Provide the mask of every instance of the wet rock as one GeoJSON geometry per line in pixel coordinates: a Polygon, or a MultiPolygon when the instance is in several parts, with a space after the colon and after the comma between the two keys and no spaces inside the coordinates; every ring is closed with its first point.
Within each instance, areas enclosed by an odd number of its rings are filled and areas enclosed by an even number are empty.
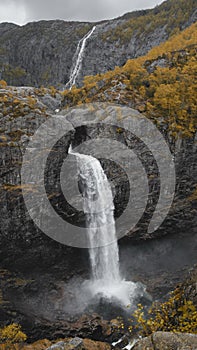
{"type": "Polygon", "coordinates": [[[113,344],[113,349],[118,350],[120,350],[124,348],[129,344],[129,340],[128,336],[124,335],[123,337],[116,342],[113,343],[112,346],[113,344]]]}

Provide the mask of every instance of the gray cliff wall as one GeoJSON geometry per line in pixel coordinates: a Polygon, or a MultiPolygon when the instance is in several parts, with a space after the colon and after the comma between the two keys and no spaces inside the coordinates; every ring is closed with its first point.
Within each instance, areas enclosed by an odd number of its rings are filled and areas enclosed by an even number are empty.
{"type": "MultiPolygon", "coordinates": [[[[18,117],[13,119],[8,116],[2,118],[1,150],[1,161],[0,165],[1,177],[0,207],[1,211],[0,226],[1,231],[0,242],[1,257],[2,261],[8,262],[12,254],[22,260],[21,254],[26,248],[30,252],[36,249],[41,250],[46,241],[53,247],[53,242],[38,229],[30,218],[24,203],[20,187],[21,175],[21,167],[24,153],[30,138],[43,122],[50,118],[50,112],[43,113],[38,108],[36,112],[31,112],[22,117],[18,117]],[[5,243],[8,248],[5,252],[5,243]]],[[[194,139],[187,139],[179,140],[176,145],[168,143],[174,153],[176,172],[176,191],[173,204],[167,217],[157,231],[151,234],[147,232],[148,225],[155,208],[159,193],[159,182],[156,181],[153,187],[149,181],[149,188],[150,194],[149,203],[142,218],[136,228],[129,233],[123,240],[145,240],[169,234],[184,235],[194,235],[196,231],[196,200],[192,196],[196,187],[197,170],[196,166],[197,160],[196,136],[194,139]]],[[[69,120],[71,127],[66,137],[57,143],[55,151],[51,153],[51,160],[52,168],[49,164],[46,174],[48,196],[52,196],[51,204],[66,213],[64,219],[73,220],[74,224],[84,225],[84,217],[82,213],[71,210],[69,205],[65,202],[57,183],[58,175],[65,157],[65,153],[72,141],[73,145],[77,145],[85,141],[103,137],[120,142],[134,150],[151,178],[150,168],[155,175],[159,171],[154,164],[153,157],[144,145],[129,133],[117,133],[117,129],[111,126],[104,128],[90,125],[80,126],[83,122],[83,111],[78,108],[74,108],[70,116],[64,111],[65,117],[69,120]]],[[[110,180],[114,184],[115,194],[115,214],[117,218],[122,215],[127,206],[129,195],[133,196],[129,191],[128,179],[123,169],[105,158],[105,151],[103,151],[102,164],[110,180]]],[[[44,252],[46,256],[43,260],[47,261],[47,256],[50,252],[50,248],[44,252]]],[[[140,114],[133,110],[133,116],[140,114]]],[[[39,194],[35,199],[40,201],[39,194]]]]}

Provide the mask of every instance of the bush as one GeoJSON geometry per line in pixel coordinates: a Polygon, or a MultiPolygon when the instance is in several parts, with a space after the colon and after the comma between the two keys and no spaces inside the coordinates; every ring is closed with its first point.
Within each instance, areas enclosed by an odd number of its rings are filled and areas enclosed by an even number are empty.
{"type": "Polygon", "coordinates": [[[13,323],[1,329],[0,330],[0,342],[2,343],[6,343],[10,344],[19,343],[26,341],[27,337],[25,333],[22,332],[21,327],[21,326],[15,323],[13,323]]]}
{"type": "Polygon", "coordinates": [[[7,82],[4,80],[0,80],[0,88],[5,88],[7,86],[7,82]]]}
{"type": "Polygon", "coordinates": [[[157,331],[192,333],[197,334],[197,312],[196,308],[193,303],[193,302],[185,299],[182,291],[178,288],[172,292],[170,298],[166,302],[160,303],[153,303],[146,316],[144,308],[141,304],[138,305],[138,309],[132,314],[131,323],[129,327],[129,331],[132,332],[135,330],[139,332],[143,336],[147,336],[157,331]]]}

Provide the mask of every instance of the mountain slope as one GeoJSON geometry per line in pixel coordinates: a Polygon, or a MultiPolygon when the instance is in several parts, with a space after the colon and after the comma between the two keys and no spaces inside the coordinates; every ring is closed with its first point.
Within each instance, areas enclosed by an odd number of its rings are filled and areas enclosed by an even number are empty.
{"type": "Polygon", "coordinates": [[[159,125],[168,125],[168,130],[171,136],[191,136],[196,131],[197,123],[196,118],[197,110],[196,106],[197,90],[196,80],[197,70],[197,57],[196,53],[197,33],[197,22],[179,34],[175,35],[169,40],[154,48],[146,55],[136,59],[128,60],[126,64],[122,67],[117,67],[113,70],[101,75],[85,77],[83,87],[79,88],[74,87],[70,90],[65,90],[63,94],[65,95],[64,106],[73,106],[77,104],[99,101],[113,102],[129,106],[142,112],[155,121],[159,125]]]}
{"type": "MultiPolygon", "coordinates": [[[[95,25],[91,23],[84,23],[57,21],[41,21],[27,24],[21,27],[10,24],[0,24],[0,79],[4,79],[11,85],[30,85],[37,86],[64,85],[69,79],[69,75],[72,64],[72,60],[76,50],[79,40],[95,25]]],[[[81,71],[76,84],[81,84],[84,76],[102,73],[115,68],[115,66],[122,66],[130,58],[137,57],[145,54],[153,47],[168,39],[173,34],[187,27],[197,19],[197,14],[195,0],[169,0],[152,10],[140,11],[127,14],[119,18],[113,20],[100,22],[91,38],[87,43],[85,54],[81,71]]]]}

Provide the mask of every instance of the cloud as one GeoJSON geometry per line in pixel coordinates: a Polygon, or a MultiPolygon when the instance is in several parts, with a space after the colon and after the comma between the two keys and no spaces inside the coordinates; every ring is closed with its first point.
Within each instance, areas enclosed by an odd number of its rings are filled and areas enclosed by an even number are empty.
{"type": "Polygon", "coordinates": [[[26,21],[26,12],[25,7],[23,1],[19,0],[18,2],[13,0],[9,0],[3,1],[5,0],[0,0],[0,22],[14,22],[20,24],[24,24],[26,21]]]}
{"type": "Polygon", "coordinates": [[[162,0],[55,0],[0,0],[0,22],[5,21],[10,21],[21,24],[31,21],[45,19],[59,19],[70,20],[93,21],[117,17],[125,13],[138,9],[150,8],[162,2],[162,0]]]}

